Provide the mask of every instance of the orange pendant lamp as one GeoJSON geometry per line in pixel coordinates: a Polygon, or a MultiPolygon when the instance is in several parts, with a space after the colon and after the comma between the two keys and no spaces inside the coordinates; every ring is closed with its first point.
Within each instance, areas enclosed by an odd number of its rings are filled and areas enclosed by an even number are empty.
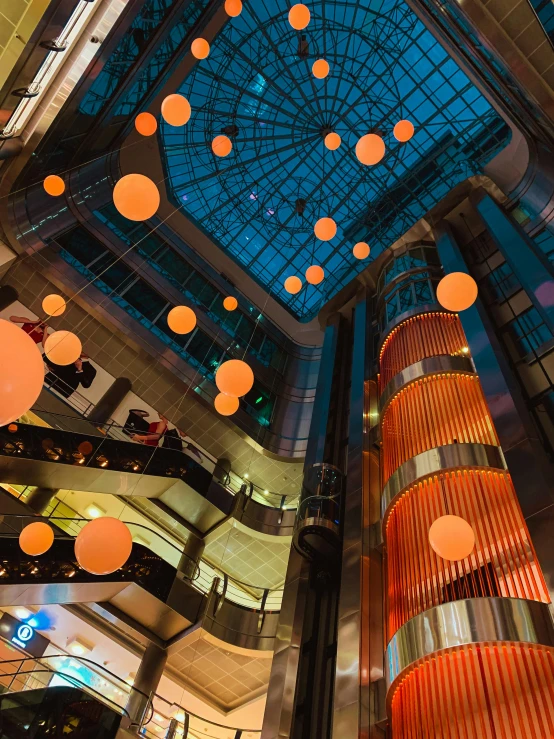
{"type": "Polygon", "coordinates": [[[132,535],[126,524],[117,519],[110,517],[101,517],[88,522],[80,532],[75,541],[75,556],[80,567],[90,573],[98,576],[111,574],[125,565],[132,551],[132,535]]]}
{"type": "Polygon", "coordinates": [[[365,259],[369,256],[370,252],[370,246],[365,242],[358,242],[353,248],[353,254],[356,258],[360,260],[365,259]]]}
{"type": "Polygon", "coordinates": [[[302,282],[299,277],[295,276],[290,276],[285,280],[284,284],[285,290],[289,293],[293,295],[298,294],[302,288],[302,282]]]}
{"type": "Polygon", "coordinates": [[[324,79],[329,75],[330,67],[327,61],[323,59],[317,59],[312,66],[312,72],[314,76],[318,79],[324,79]]]}
{"type": "Polygon", "coordinates": [[[44,364],[42,355],[36,344],[30,336],[18,326],[8,321],[0,319],[0,426],[4,426],[16,420],[33,406],[41,393],[44,381],[44,364]]]}
{"type": "Polygon", "coordinates": [[[42,302],[42,310],[48,315],[55,317],[62,315],[66,308],[66,302],[64,298],[57,294],[50,294],[45,297],[42,302]]]}
{"type": "Polygon", "coordinates": [[[231,416],[238,410],[240,403],[239,398],[221,393],[219,393],[214,400],[214,407],[219,414],[223,416],[231,416]]]}
{"type": "Polygon", "coordinates": [[[224,362],[220,365],[216,373],[215,378],[216,385],[221,393],[237,398],[242,397],[248,393],[252,388],[254,383],[254,375],[250,366],[245,361],[233,359],[224,362]]]}
{"type": "Polygon", "coordinates": [[[467,309],[473,305],[477,298],[478,294],[478,286],[474,279],[468,274],[460,272],[453,272],[442,278],[437,287],[437,299],[441,306],[450,311],[455,312],[459,312],[467,309]]]}
{"type": "Polygon", "coordinates": [[[329,132],[331,133],[327,134],[324,140],[324,143],[327,149],[333,151],[337,150],[340,146],[342,141],[340,135],[334,132],[329,132]]]}
{"type": "Polygon", "coordinates": [[[50,334],[43,344],[45,355],[49,360],[55,364],[64,366],[72,364],[80,358],[82,351],[82,345],[80,340],[74,333],[67,331],[61,330],[50,334]]]}
{"type": "Polygon", "coordinates": [[[64,180],[60,177],[56,175],[50,175],[45,178],[43,185],[45,192],[52,196],[59,196],[63,194],[65,190],[65,184],[64,180]]]}
{"type": "Polygon", "coordinates": [[[231,17],[236,17],[241,14],[243,9],[243,5],[242,0],[225,0],[225,10],[227,14],[231,17]]]}
{"type": "Polygon", "coordinates": [[[200,60],[207,58],[210,52],[210,45],[207,40],[201,38],[197,38],[192,42],[191,46],[191,50],[194,57],[200,60]]]}
{"type": "Polygon", "coordinates": [[[191,106],[187,98],[179,94],[171,94],[164,99],[161,106],[161,110],[162,116],[167,123],[174,127],[178,127],[186,125],[190,119],[191,115],[191,106]]]}
{"type": "Polygon", "coordinates": [[[308,267],[305,274],[307,282],[313,285],[317,285],[321,283],[324,279],[325,273],[322,267],[317,265],[313,265],[308,267]]]}
{"type": "Polygon", "coordinates": [[[197,321],[196,315],[192,309],[186,306],[176,306],[168,313],[167,321],[169,328],[177,334],[182,335],[189,333],[196,327],[197,321]]]}
{"type": "Polygon", "coordinates": [[[223,135],[218,135],[213,139],[212,144],[212,150],[215,155],[219,157],[225,157],[229,155],[232,150],[233,146],[231,140],[227,136],[223,135]]]}
{"type": "Polygon", "coordinates": [[[113,191],[113,203],[120,214],[132,221],[145,221],[152,217],[158,210],[160,203],[160,193],[155,183],[149,178],[140,174],[133,173],[122,177],[116,184],[113,191]]]}
{"type": "Polygon", "coordinates": [[[228,296],[224,299],[223,304],[224,308],[228,311],[235,311],[238,306],[238,302],[236,298],[232,296],[228,296]]]}
{"type": "Polygon", "coordinates": [[[331,217],[324,217],[317,221],[314,227],[315,236],[322,241],[328,241],[334,238],[337,232],[337,224],[331,217]]]}
{"type": "Polygon", "coordinates": [[[309,25],[311,16],[310,12],[307,6],[303,4],[296,4],[289,10],[289,24],[296,30],[303,30],[309,25]]]}
{"type": "Polygon", "coordinates": [[[35,522],[26,526],[21,532],[19,536],[19,544],[22,551],[31,556],[40,556],[50,549],[54,541],[54,531],[49,525],[43,522],[35,522]]]}
{"type": "Polygon", "coordinates": [[[361,163],[367,166],[375,165],[381,161],[385,154],[385,144],[382,138],[376,134],[368,134],[360,138],[356,146],[356,156],[361,163]]]}
{"type": "Polygon", "coordinates": [[[153,135],[157,129],[157,120],[150,112],[141,112],[135,119],[135,127],[138,133],[145,137],[153,135]]]}
{"type": "Polygon", "coordinates": [[[449,561],[459,561],[464,559],[470,555],[475,546],[475,535],[473,530],[469,523],[464,519],[458,516],[452,515],[445,515],[435,520],[429,530],[429,541],[432,548],[439,557],[449,561]]]}
{"type": "Polygon", "coordinates": [[[415,129],[412,123],[408,120],[401,120],[394,126],[393,133],[394,137],[400,142],[404,143],[408,141],[413,137],[415,129]]]}

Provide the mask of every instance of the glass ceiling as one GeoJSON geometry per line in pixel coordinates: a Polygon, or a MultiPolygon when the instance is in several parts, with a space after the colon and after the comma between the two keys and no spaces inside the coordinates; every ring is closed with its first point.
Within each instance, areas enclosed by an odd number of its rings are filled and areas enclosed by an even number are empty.
{"type": "Polygon", "coordinates": [[[319,308],[369,263],[353,258],[352,245],[361,239],[371,244],[371,260],[403,234],[456,184],[483,171],[483,166],[509,141],[510,129],[402,0],[319,0],[308,3],[313,18],[305,32],[294,31],[288,23],[289,4],[281,0],[249,0],[240,17],[228,21],[212,45],[209,58],[199,62],[177,90],[190,100],[194,114],[186,127],[177,129],[162,123],[161,131],[170,190],[174,200],[205,232],[300,319],[311,320],[319,308]],[[372,131],[385,138],[388,153],[378,166],[361,166],[354,153],[358,138],[372,131]],[[318,286],[305,285],[296,296],[289,295],[282,285],[289,275],[303,276],[310,264],[322,264],[327,278],[318,286]],[[314,239],[313,224],[322,216],[332,216],[338,224],[337,236],[329,243],[314,239]],[[408,144],[399,144],[391,135],[395,123],[404,117],[414,122],[416,133],[408,144]],[[233,138],[233,151],[225,160],[212,155],[210,143],[221,132],[233,138]],[[332,68],[326,80],[315,79],[310,69],[316,58],[325,58],[332,68]],[[331,129],[341,134],[342,146],[335,152],[325,149],[322,138],[331,129]]]}

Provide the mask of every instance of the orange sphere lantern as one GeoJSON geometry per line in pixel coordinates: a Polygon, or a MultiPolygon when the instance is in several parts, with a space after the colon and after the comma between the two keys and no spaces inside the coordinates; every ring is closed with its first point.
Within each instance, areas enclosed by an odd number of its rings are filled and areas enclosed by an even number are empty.
{"type": "Polygon", "coordinates": [[[214,407],[219,414],[223,416],[231,416],[238,410],[240,403],[239,398],[221,393],[219,393],[214,400],[214,407]]]}
{"type": "Polygon", "coordinates": [[[337,232],[337,227],[336,223],[332,218],[324,217],[317,221],[314,227],[315,236],[322,241],[328,241],[334,238],[337,232]]]}
{"type": "Polygon", "coordinates": [[[299,277],[295,276],[290,276],[285,280],[284,285],[285,290],[290,294],[294,295],[299,293],[302,288],[302,282],[299,277]]]}
{"type": "Polygon", "coordinates": [[[295,4],[290,10],[288,15],[290,25],[296,30],[303,30],[308,26],[311,17],[310,12],[307,6],[303,4],[295,4]]]}
{"type": "Polygon", "coordinates": [[[75,556],[80,567],[91,574],[98,575],[108,575],[118,570],[127,562],[132,550],[132,536],[127,526],[117,519],[110,517],[101,517],[88,522],[79,533],[75,541],[75,556]]]}
{"type": "Polygon", "coordinates": [[[361,260],[365,259],[369,256],[370,252],[370,246],[365,242],[357,242],[353,248],[353,254],[356,258],[361,260]]]}
{"type": "Polygon", "coordinates": [[[243,5],[242,0],[225,0],[225,10],[227,14],[231,17],[236,17],[241,14],[243,9],[243,5]]]}
{"type": "Polygon", "coordinates": [[[140,135],[147,137],[153,135],[157,129],[157,120],[150,112],[142,112],[135,119],[135,128],[140,135]]]}
{"type": "Polygon", "coordinates": [[[42,304],[42,309],[46,314],[54,317],[59,316],[66,310],[66,301],[62,296],[55,294],[50,294],[43,299],[42,304]]]}
{"type": "Polygon", "coordinates": [[[321,283],[324,279],[325,275],[324,271],[322,267],[317,265],[312,265],[307,269],[305,274],[307,282],[313,285],[317,285],[321,283]]]}
{"type": "Polygon", "coordinates": [[[82,345],[80,339],[72,332],[60,330],[50,335],[44,343],[44,351],[47,358],[55,364],[62,365],[69,365],[75,362],[79,359],[82,352],[82,345]]]}
{"type": "Polygon", "coordinates": [[[122,177],[116,184],[113,193],[113,203],[120,214],[132,221],[145,221],[152,217],[158,210],[160,203],[160,193],[155,183],[149,178],[143,175],[134,173],[122,177]]]}
{"type": "Polygon", "coordinates": [[[323,59],[318,59],[320,60],[316,60],[312,66],[312,72],[314,76],[318,79],[323,79],[327,77],[329,73],[330,69],[329,65],[327,61],[323,59]]]}
{"type": "Polygon", "coordinates": [[[210,52],[210,45],[207,40],[201,38],[197,38],[192,42],[191,46],[191,50],[194,57],[200,60],[207,58],[210,52]]]}
{"type": "Polygon", "coordinates": [[[44,364],[42,355],[36,344],[25,331],[11,322],[0,319],[0,426],[4,426],[16,420],[33,406],[42,391],[44,380],[44,364]]]}
{"type": "Polygon", "coordinates": [[[235,311],[238,306],[238,302],[236,298],[232,296],[229,296],[224,299],[223,304],[224,308],[228,311],[235,311]]]}
{"type": "Polygon", "coordinates": [[[469,523],[464,519],[458,516],[452,515],[444,515],[434,521],[429,530],[429,542],[432,548],[439,557],[449,561],[459,561],[464,559],[470,555],[475,546],[475,535],[473,530],[469,523]]]}
{"type": "Polygon", "coordinates": [[[225,157],[229,155],[232,150],[233,146],[231,140],[227,136],[223,135],[218,135],[213,139],[212,144],[212,150],[215,155],[219,157],[225,157]]]}
{"type": "Polygon", "coordinates": [[[24,553],[33,556],[38,556],[43,554],[50,549],[54,541],[54,531],[49,525],[43,522],[35,522],[26,526],[21,532],[19,536],[19,546],[24,553]]]}
{"type": "Polygon", "coordinates": [[[52,196],[59,196],[63,194],[65,190],[65,184],[64,180],[60,177],[56,175],[49,175],[44,179],[43,186],[46,193],[52,196]]]}
{"type": "Polygon", "coordinates": [[[333,151],[337,150],[340,146],[342,142],[340,135],[334,132],[330,132],[332,133],[327,134],[324,140],[324,143],[327,149],[333,151]]]}
{"type": "Polygon", "coordinates": [[[197,321],[196,315],[192,309],[186,306],[177,306],[170,311],[167,318],[167,322],[170,329],[176,333],[181,335],[189,333],[196,327],[197,321]]]}
{"type": "Polygon", "coordinates": [[[413,125],[410,121],[406,120],[401,120],[394,126],[393,133],[394,136],[399,142],[404,143],[408,141],[413,137],[415,129],[413,125]]]}
{"type": "Polygon", "coordinates": [[[254,375],[250,366],[245,361],[232,359],[223,362],[219,367],[216,373],[215,378],[216,385],[221,393],[237,398],[245,395],[252,389],[254,382],[254,375]]]}
{"type": "Polygon", "coordinates": [[[382,160],[385,154],[385,144],[383,139],[376,134],[368,134],[360,138],[356,146],[356,156],[361,163],[368,166],[377,164],[382,160]]]}
{"type": "Polygon", "coordinates": [[[445,276],[438,284],[436,293],[437,299],[441,306],[450,311],[455,312],[459,312],[467,309],[472,306],[477,298],[478,292],[478,286],[474,279],[468,274],[460,272],[453,272],[445,276]]]}
{"type": "Polygon", "coordinates": [[[190,119],[192,110],[189,101],[183,96],[179,94],[171,94],[164,99],[161,106],[161,111],[163,119],[170,125],[174,127],[178,127],[186,125],[190,119]]]}

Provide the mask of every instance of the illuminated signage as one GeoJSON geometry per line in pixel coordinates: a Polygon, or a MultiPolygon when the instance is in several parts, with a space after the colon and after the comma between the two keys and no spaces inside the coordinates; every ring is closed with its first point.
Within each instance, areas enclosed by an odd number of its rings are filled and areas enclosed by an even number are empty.
{"type": "Polygon", "coordinates": [[[42,657],[50,641],[35,630],[32,626],[13,617],[9,613],[4,613],[0,619],[0,636],[13,645],[23,650],[34,657],[42,657]]]}

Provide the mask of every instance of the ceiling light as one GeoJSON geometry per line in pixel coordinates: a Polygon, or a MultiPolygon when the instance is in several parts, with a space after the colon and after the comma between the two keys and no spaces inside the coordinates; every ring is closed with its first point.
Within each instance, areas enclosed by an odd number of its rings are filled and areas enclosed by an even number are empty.
{"type": "Polygon", "coordinates": [[[107,511],[100,506],[96,504],[91,504],[85,508],[85,512],[87,516],[93,519],[101,517],[106,515],[107,511]]]}
{"type": "Polygon", "coordinates": [[[248,479],[249,475],[247,472],[244,476],[245,479],[248,479]]]}
{"type": "Polygon", "coordinates": [[[178,722],[183,723],[185,719],[185,713],[182,711],[177,711],[174,715],[174,717],[178,722]]]}
{"type": "Polygon", "coordinates": [[[75,637],[74,639],[70,641],[67,645],[68,650],[77,656],[83,656],[90,652],[94,649],[94,645],[91,645],[79,637],[75,637]]]}
{"type": "Polygon", "coordinates": [[[27,619],[31,616],[31,612],[26,608],[22,607],[19,607],[15,609],[15,617],[21,620],[25,620],[27,619]]]}

